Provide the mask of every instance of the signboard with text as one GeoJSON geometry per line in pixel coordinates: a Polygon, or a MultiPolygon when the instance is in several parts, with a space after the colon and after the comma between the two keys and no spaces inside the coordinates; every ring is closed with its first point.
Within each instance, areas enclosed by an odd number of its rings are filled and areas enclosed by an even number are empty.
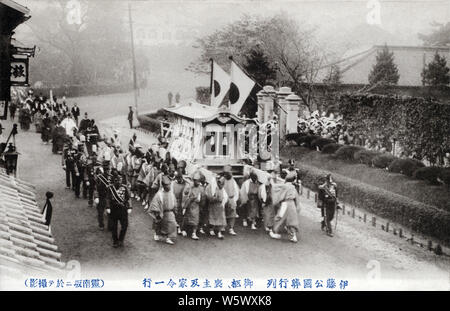
{"type": "Polygon", "coordinates": [[[12,57],[11,60],[11,70],[10,77],[11,85],[20,86],[28,86],[28,71],[29,67],[28,58],[18,58],[12,57]]]}

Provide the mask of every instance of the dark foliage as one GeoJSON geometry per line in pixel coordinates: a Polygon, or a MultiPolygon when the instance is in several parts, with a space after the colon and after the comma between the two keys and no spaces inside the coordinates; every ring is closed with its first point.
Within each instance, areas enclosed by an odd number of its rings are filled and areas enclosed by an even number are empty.
{"type": "Polygon", "coordinates": [[[322,149],[321,152],[325,154],[332,154],[336,152],[337,150],[343,146],[342,144],[332,143],[328,143],[330,144],[326,144],[322,149]]]}
{"type": "Polygon", "coordinates": [[[325,145],[333,143],[337,143],[332,139],[326,138],[320,138],[313,140],[311,143],[311,148],[317,148],[321,151],[325,145]]]}
{"type": "Polygon", "coordinates": [[[345,160],[354,161],[354,154],[359,151],[364,150],[364,148],[359,146],[351,145],[345,145],[337,150],[335,153],[335,157],[339,159],[345,160]]]}
{"type": "Polygon", "coordinates": [[[417,160],[413,159],[396,159],[389,165],[388,169],[392,172],[399,173],[412,177],[414,172],[418,169],[425,166],[423,163],[417,160]]]}

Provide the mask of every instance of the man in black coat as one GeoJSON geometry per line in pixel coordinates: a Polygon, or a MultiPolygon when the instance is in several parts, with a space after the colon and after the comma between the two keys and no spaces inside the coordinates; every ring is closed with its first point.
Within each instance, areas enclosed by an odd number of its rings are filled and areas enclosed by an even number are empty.
{"type": "Polygon", "coordinates": [[[80,122],[79,127],[78,125],[79,131],[79,132],[85,135],[85,132],[90,125],[91,121],[88,117],[88,113],[86,112],[85,111],[84,117],[80,122]]]}
{"type": "Polygon", "coordinates": [[[75,190],[76,176],[75,166],[77,151],[70,140],[68,140],[67,143],[66,147],[63,151],[63,168],[65,169],[66,173],[66,188],[69,189],[75,190]]]}
{"type": "Polygon", "coordinates": [[[128,225],[128,215],[132,210],[130,198],[130,194],[125,184],[121,184],[121,178],[117,175],[113,177],[113,184],[109,188],[106,204],[106,212],[110,215],[112,224],[112,231],[113,247],[117,248],[118,247],[123,246],[123,242],[125,237],[128,225]],[[121,228],[119,235],[117,231],[119,222],[120,222],[121,228]]]}
{"type": "Polygon", "coordinates": [[[130,129],[134,128],[133,127],[133,115],[134,113],[132,109],[132,106],[129,106],[128,121],[129,121],[130,129]]]}
{"type": "Polygon", "coordinates": [[[74,105],[71,110],[71,112],[74,118],[75,122],[78,128],[78,119],[80,115],[80,110],[78,106],[77,107],[77,103],[74,103],[74,105]]]}
{"type": "Polygon", "coordinates": [[[325,178],[324,182],[319,185],[318,198],[318,207],[320,207],[323,219],[321,223],[321,229],[323,230],[325,229],[328,236],[333,237],[331,221],[333,220],[337,206],[337,184],[332,181],[330,173],[325,178]]]}

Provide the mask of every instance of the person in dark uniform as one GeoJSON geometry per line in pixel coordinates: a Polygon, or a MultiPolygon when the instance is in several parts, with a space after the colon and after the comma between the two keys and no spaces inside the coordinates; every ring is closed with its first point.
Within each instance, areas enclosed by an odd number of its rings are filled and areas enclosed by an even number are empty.
{"type": "Polygon", "coordinates": [[[92,152],[97,150],[97,146],[99,139],[100,136],[98,128],[95,124],[95,120],[91,119],[89,123],[89,125],[85,131],[86,141],[86,147],[89,155],[92,155],[92,152]]]}
{"type": "Polygon", "coordinates": [[[133,115],[134,113],[132,109],[132,106],[129,106],[128,121],[129,121],[130,129],[134,128],[133,127],[133,115]]]}
{"type": "Polygon", "coordinates": [[[76,174],[75,183],[75,195],[78,199],[80,196],[80,192],[82,191],[83,198],[87,198],[87,190],[85,178],[85,173],[87,161],[86,157],[84,153],[84,144],[80,142],[78,145],[78,151],[75,160],[75,170],[76,174]]]}
{"type": "Polygon", "coordinates": [[[51,199],[53,198],[53,193],[49,191],[47,191],[46,194],[46,202],[42,211],[42,214],[46,213],[45,214],[45,225],[50,226],[51,222],[52,214],[52,204],[50,200],[51,199]]]}
{"type": "Polygon", "coordinates": [[[85,112],[84,117],[85,118],[81,120],[78,129],[78,131],[84,135],[85,135],[85,132],[90,125],[91,121],[88,117],[88,113],[86,112],[85,112]]]}
{"type": "Polygon", "coordinates": [[[71,112],[75,121],[75,122],[78,128],[78,119],[80,115],[80,110],[78,106],[77,107],[77,103],[75,103],[71,110],[71,112]]]}
{"type": "Polygon", "coordinates": [[[53,117],[53,120],[54,126],[52,130],[51,137],[52,135],[52,152],[55,154],[59,153],[60,154],[63,152],[64,148],[64,143],[65,141],[68,137],[64,128],[64,127],[61,126],[61,122],[56,118],[58,117],[53,117]]]}
{"type": "Polygon", "coordinates": [[[66,188],[69,189],[75,190],[75,183],[76,177],[75,166],[76,150],[75,150],[71,140],[70,141],[70,137],[67,141],[65,148],[63,151],[63,168],[65,169],[66,173],[66,188]]]}
{"type": "Polygon", "coordinates": [[[331,237],[333,236],[332,229],[331,221],[332,221],[337,208],[338,208],[337,203],[337,184],[332,181],[330,173],[324,179],[324,181],[318,187],[319,190],[318,195],[318,207],[321,208],[321,212],[323,219],[321,223],[321,229],[326,231],[326,234],[331,237]]]}
{"type": "Polygon", "coordinates": [[[94,151],[90,157],[89,156],[85,170],[85,174],[84,179],[86,184],[88,199],[88,206],[91,207],[93,206],[93,201],[95,186],[95,171],[97,163],[97,156],[95,152],[94,151]]]}
{"type": "MultiPolygon", "coordinates": [[[[104,214],[106,207],[106,201],[109,189],[110,184],[108,168],[109,164],[104,162],[103,167],[98,167],[96,170],[95,179],[95,183],[96,197],[94,201],[97,209],[97,217],[99,229],[103,231],[104,229],[104,214]]],[[[108,216],[108,229],[111,229],[111,223],[109,220],[109,214],[108,216]]]]}
{"type": "Polygon", "coordinates": [[[121,184],[121,178],[118,176],[113,176],[113,184],[109,188],[106,203],[106,210],[109,215],[111,215],[112,227],[112,231],[113,247],[117,248],[118,247],[123,246],[123,242],[125,237],[128,225],[128,215],[132,210],[130,196],[129,192],[126,185],[121,184]],[[117,231],[119,221],[121,226],[119,236],[117,231]]]}
{"type": "Polygon", "coordinates": [[[41,137],[41,138],[44,143],[44,144],[48,144],[49,141],[51,137],[51,125],[52,119],[50,118],[48,113],[47,112],[42,120],[41,137]]]}

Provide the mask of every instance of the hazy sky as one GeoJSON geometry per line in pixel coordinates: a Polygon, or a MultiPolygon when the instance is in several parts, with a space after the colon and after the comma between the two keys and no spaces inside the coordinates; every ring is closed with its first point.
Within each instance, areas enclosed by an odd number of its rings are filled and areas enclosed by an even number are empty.
{"type": "MultiPolygon", "coordinates": [[[[243,13],[269,15],[279,11],[284,11],[301,21],[317,26],[319,35],[330,39],[350,35],[355,29],[373,22],[382,29],[398,38],[400,44],[421,44],[417,37],[417,32],[430,32],[430,23],[434,21],[442,23],[450,22],[450,0],[389,0],[385,1],[369,0],[329,0],[325,1],[299,0],[286,1],[262,0],[219,0],[215,1],[207,0],[180,0],[168,1],[137,0],[132,1],[133,13],[136,23],[144,27],[148,24],[153,25],[157,24],[165,28],[176,27],[182,27],[189,23],[197,29],[199,35],[211,32],[215,29],[240,17],[243,13]],[[370,20],[371,13],[380,16],[379,20],[375,17],[370,20]]],[[[48,5],[48,0],[18,0],[16,1],[30,8],[32,17],[34,12],[48,5]]],[[[90,0],[91,1],[103,2],[107,6],[114,6],[123,7],[125,14],[128,1],[90,0]]],[[[22,26],[17,31],[19,37],[22,26]]]]}

